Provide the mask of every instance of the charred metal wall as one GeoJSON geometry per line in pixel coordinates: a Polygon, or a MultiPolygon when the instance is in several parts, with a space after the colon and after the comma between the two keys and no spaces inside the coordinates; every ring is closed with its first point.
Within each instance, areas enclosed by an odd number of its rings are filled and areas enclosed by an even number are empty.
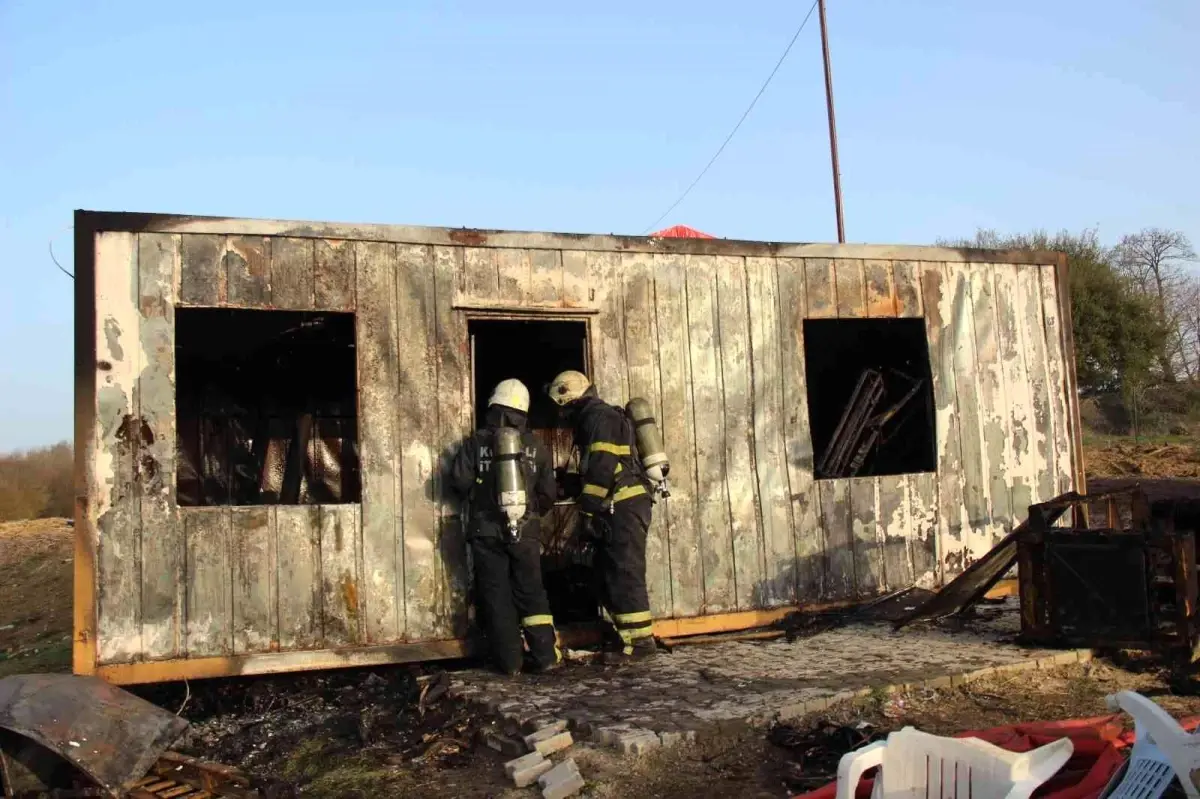
{"type": "Polygon", "coordinates": [[[589,321],[594,380],[611,403],[642,395],[654,405],[672,456],[673,497],[657,509],[648,547],[649,587],[656,618],[683,618],[858,597],[917,582],[937,584],[983,553],[1035,503],[1074,487],[1081,474],[1064,267],[1055,255],[906,247],[811,245],[530,234],[79,212],[77,219],[77,470],[77,671],[99,670],[118,680],[153,678],[120,665],[179,661],[176,677],[231,672],[210,666],[217,657],[245,672],[299,668],[364,651],[377,662],[412,657],[386,647],[420,643],[435,657],[438,643],[460,641],[468,629],[465,543],[456,505],[443,499],[440,470],[472,421],[467,319],[488,312],[546,312],[589,321]],[[174,310],[184,306],[355,312],[362,503],[318,506],[181,507],[176,500],[174,310]],[[806,388],[803,318],[915,317],[925,320],[933,374],[938,456],[936,473],[814,481],[806,388]]]}

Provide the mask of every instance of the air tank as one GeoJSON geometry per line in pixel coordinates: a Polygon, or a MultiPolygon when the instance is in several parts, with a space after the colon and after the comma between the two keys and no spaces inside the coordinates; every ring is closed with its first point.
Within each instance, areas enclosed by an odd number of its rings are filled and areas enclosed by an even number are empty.
{"type": "Polygon", "coordinates": [[[648,401],[642,398],[632,398],[626,406],[626,412],[634,424],[636,443],[641,462],[648,478],[665,494],[667,477],[669,473],[669,462],[660,432],[648,401]]]}
{"type": "Polygon", "coordinates": [[[522,468],[523,446],[520,432],[516,428],[502,427],[496,431],[495,481],[497,496],[497,503],[507,519],[509,534],[515,538],[519,532],[519,526],[526,513],[527,497],[525,482],[525,474],[522,468]]]}

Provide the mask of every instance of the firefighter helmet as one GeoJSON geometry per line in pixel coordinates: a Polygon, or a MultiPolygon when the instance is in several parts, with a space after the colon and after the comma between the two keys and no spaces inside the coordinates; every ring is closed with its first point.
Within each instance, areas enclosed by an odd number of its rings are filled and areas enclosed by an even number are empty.
{"type": "Polygon", "coordinates": [[[561,407],[581,399],[592,385],[586,376],[579,371],[569,370],[560,373],[549,386],[547,392],[551,400],[561,407]]]}
{"type": "Polygon", "coordinates": [[[506,379],[497,384],[489,400],[488,405],[499,405],[519,411],[523,413],[528,413],[530,404],[530,395],[528,389],[519,379],[506,379]]]}

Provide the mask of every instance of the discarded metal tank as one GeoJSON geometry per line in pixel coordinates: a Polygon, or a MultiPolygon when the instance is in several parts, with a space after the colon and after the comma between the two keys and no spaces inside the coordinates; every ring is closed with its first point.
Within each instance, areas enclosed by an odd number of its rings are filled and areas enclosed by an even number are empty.
{"type": "Polygon", "coordinates": [[[669,460],[665,450],[662,437],[648,401],[638,397],[630,400],[626,407],[626,412],[633,421],[637,446],[642,465],[648,477],[655,484],[656,492],[668,497],[667,480],[670,468],[669,460]]]}
{"type": "Polygon", "coordinates": [[[525,515],[527,506],[527,496],[524,475],[521,462],[523,455],[523,445],[520,432],[514,428],[500,427],[496,434],[495,481],[498,504],[508,520],[508,530],[511,537],[515,538],[519,536],[519,524],[525,515]]]}

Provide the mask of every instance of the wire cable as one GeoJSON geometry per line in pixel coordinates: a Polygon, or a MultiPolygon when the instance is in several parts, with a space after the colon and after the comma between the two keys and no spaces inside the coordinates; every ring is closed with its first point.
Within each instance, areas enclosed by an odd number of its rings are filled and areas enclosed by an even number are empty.
{"type": "Polygon", "coordinates": [[[656,227],[685,199],[711,168],[736,134],[768,87],[786,59],[817,7],[817,0],[814,1],[803,20],[780,57],[774,67],[741,117],[707,164],[687,188],[671,206],[667,208],[658,219],[643,231],[644,236],[656,227]]]}

